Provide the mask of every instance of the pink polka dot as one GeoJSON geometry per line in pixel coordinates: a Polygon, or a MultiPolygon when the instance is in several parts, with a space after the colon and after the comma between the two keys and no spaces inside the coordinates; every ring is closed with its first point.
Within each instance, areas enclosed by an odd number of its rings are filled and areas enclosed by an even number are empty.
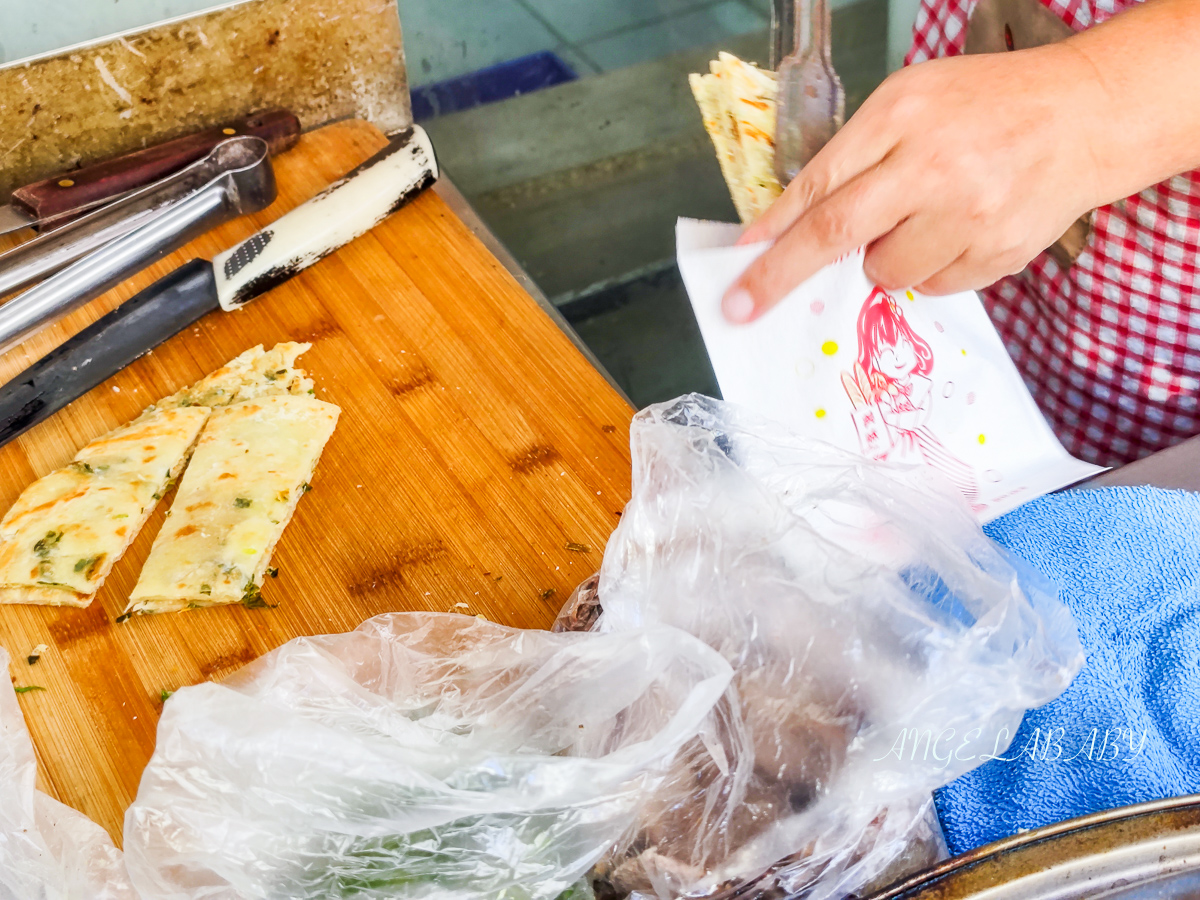
{"type": "Polygon", "coordinates": [[[968,405],[973,405],[975,402],[976,396],[974,392],[967,393],[966,401],[968,405]]]}
{"type": "Polygon", "coordinates": [[[936,330],[940,333],[944,333],[944,327],[939,321],[934,321],[934,326],[936,330]]]}
{"type": "Polygon", "coordinates": [[[810,303],[810,310],[815,315],[821,315],[825,308],[824,302],[820,300],[815,300],[810,303]]]}

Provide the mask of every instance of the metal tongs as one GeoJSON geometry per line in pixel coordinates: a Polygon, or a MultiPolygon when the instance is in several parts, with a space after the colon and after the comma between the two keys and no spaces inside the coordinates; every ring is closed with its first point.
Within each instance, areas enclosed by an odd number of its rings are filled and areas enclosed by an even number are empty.
{"type": "Polygon", "coordinates": [[[832,65],[831,42],[831,17],[827,0],[775,0],[773,7],[771,53],[773,63],[778,60],[778,96],[776,112],[775,171],[779,182],[786,186],[843,125],[845,104],[844,88],[832,65]],[[787,56],[785,39],[789,29],[794,35],[794,44],[787,56]]]}
{"type": "Polygon", "coordinates": [[[0,255],[0,296],[46,279],[0,307],[0,354],[196,237],[225,221],[266,208],[276,197],[276,186],[265,140],[241,135],[218,144],[205,158],[156,183],[0,255]]]}

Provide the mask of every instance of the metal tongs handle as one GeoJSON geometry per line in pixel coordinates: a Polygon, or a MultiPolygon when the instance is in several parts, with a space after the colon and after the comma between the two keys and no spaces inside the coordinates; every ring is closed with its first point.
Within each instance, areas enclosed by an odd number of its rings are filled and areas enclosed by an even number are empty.
{"type": "Polygon", "coordinates": [[[831,39],[831,20],[828,0],[794,0],[794,21],[795,42],[791,53],[781,61],[777,74],[778,96],[776,109],[775,172],[780,183],[786,186],[843,125],[846,94],[832,64],[831,39]]]}
{"type": "MultiPolygon", "coordinates": [[[[47,266],[51,252],[70,255],[77,260],[48,279],[0,307],[0,354],[197,236],[226,221],[268,207],[277,193],[266,142],[256,137],[235,137],[217,146],[209,156],[168,179],[30,243],[46,242],[26,260],[31,265],[47,266]],[[99,241],[103,245],[79,259],[80,246],[94,247],[99,241]],[[136,217],[132,231],[121,215],[136,217]]],[[[28,245],[23,245],[0,257],[4,259],[28,245]]]]}
{"type": "MultiPolygon", "coordinates": [[[[54,230],[42,234],[0,255],[0,297],[25,288],[62,269],[96,249],[130,232],[161,214],[167,207],[202,189],[227,172],[247,165],[247,160],[257,159],[252,142],[258,138],[244,136],[223,141],[203,158],[148,186],[127,195],[54,230]]],[[[251,187],[245,178],[244,187],[251,187]]]]}

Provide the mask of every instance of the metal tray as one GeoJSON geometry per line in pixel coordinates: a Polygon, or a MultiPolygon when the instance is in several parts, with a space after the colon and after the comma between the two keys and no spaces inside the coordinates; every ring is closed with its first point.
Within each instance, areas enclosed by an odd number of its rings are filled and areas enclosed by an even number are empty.
{"type": "Polygon", "coordinates": [[[953,858],[871,896],[869,900],[1079,900],[1083,898],[1116,898],[1134,900],[1200,897],[1200,794],[1187,797],[1146,803],[1081,817],[1034,830],[953,858]]]}

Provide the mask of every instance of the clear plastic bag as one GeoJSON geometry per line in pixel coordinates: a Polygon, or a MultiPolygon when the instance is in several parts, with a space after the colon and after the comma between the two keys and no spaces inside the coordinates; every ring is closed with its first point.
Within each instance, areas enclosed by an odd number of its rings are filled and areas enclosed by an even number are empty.
{"type": "MultiPolygon", "coordinates": [[[[34,751],[11,681],[6,676],[0,677],[0,900],[136,900],[119,852],[104,829],[83,815],[35,789],[36,767],[34,751]]],[[[8,672],[9,655],[0,647],[0,673],[8,672]]]]}
{"type": "Polygon", "coordinates": [[[703,642],[665,625],[612,635],[521,631],[463,615],[398,612],[376,617],[349,634],[297,639],[249,665],[225,682],[182,688],[166,703],[156,746],[125,824],[126,859],[134,883],[144,896],[156,898],[488,898],[553,900],[574,885],[627,830],[681,746],[692,740],[731,681],[730,666],[703,642]]]}
{"type": "MultiPolygon", "coordinates": [[[[598,869],[609,890],[635,896],[842,897],[876,888],[934,861],[943,852],[930,792],[1007,747],[1025,712],[1064,691],[1082,664],[1083,653],[1069,612],[1033,572],[1022,570],[983,534],[954,488],[929,469],[880,465],[790,433],[728,404],[693,395],[645,409],[633,420],[633,496],[606,550],[598,584],[599,632],[615,635],[657,624],[669,624],[701,638],[732,664],[735,679],[697,740],[688,744],[645,807],[631,840],[598,869]]],[[[559,627],[594,619],[592,608],[564,611],[559,627]]],[[[594,606],[597,598],[584,591],[577,600],[594,606]]]]}

